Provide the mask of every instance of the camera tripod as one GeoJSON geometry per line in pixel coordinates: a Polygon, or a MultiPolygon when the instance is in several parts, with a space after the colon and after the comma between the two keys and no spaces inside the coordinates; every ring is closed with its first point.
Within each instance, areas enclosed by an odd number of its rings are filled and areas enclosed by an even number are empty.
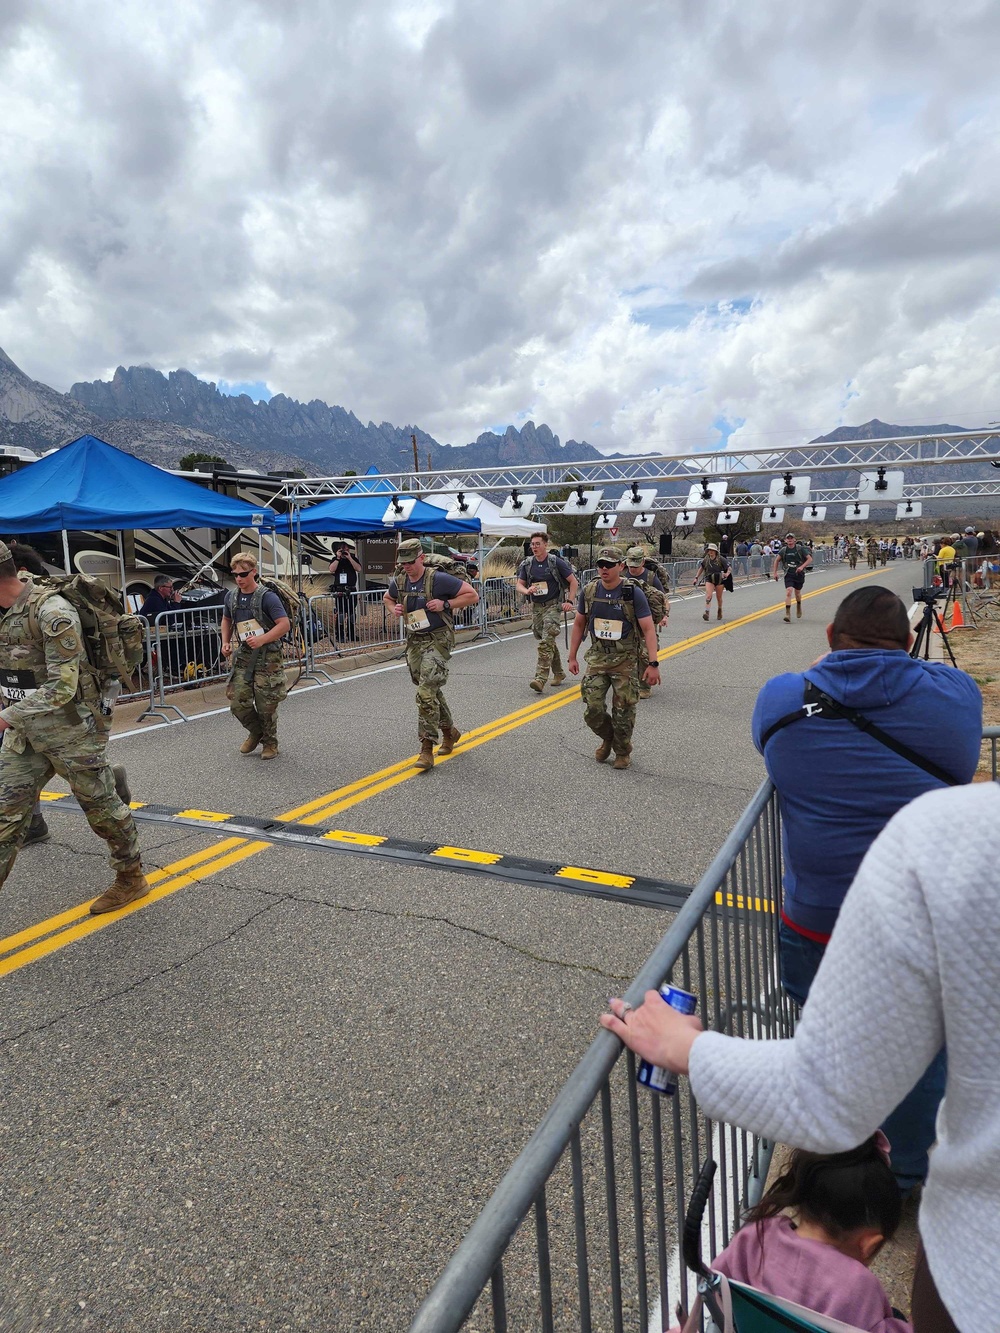
{"type": "MultiPolygon", "coordinates": [[[[933,595],[928,599],[925,595],[919,598],[923,603],[923,614],[917,629],[915,641],[910,651],[910,657],[917,659],[922,656],[924,660],[928,660],[932,633],[935,628],[940,632],[942,644],[953,667],[958,666],[950,644],[944,622],[948,613],[949,603],[953,602],[955,595],[955,587],[953,583],[947,592],[942,610],[938,612],[933,595]]],[[[915,597],[919,590],[914,589],[915,597]]]]}

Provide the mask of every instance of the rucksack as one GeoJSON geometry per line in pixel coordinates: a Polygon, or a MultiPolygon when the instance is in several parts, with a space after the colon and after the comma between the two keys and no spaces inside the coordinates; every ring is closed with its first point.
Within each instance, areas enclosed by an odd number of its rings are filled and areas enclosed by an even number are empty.
{"type": "Polygon", "coordinates": [[[555,577],[564,601],[568,599],[569,584],[560,571],[555,555],[548,551],[544,561],[536,561],[534,555],[529,556],[518,566],[517,577],[524,583],[528,583],[527,574],[533,562],[545,565],[549,572],[555,577]]]}
{"type": "Polygon", "coordinates": [[[91,677],[99,697],[113,680],[119,681],[128,693],[136,688],[133,674],[142,662],[145,643],[143,621],[137,616],[126,612],[121,596],[99,578],[82,574],[50,577],[34,582],[39,594],[28,603],[28,621],[31,635],[41,637],[37,614],[41,605],[53,595],[61,595],[74,609],[80,618],[86,661],[80,667],[91,677]]]}
{"type": "MultiPolygon", "coordinates": [[[[274,592],[279,598],[293,628],[302,621],[304,607],[303,600],[295,589],[282,580],[269,576],[258,575],[258,585],[252,596],[251,615],[268,630],[273,628],[275,622],[270,619],[263,610],[263,598],[266,591],[274,592]]],[[[226,595],[225,614],[232,623],[235,619],[234,610],[235,606],[236,590],[229,590],[226,595]]]]}
{"type": "MultiPolygon", "coordinates": [[[[632,580],[641,587],[647,599],[655,624],[659,623],[666,613],[667,607],[665,594],[655,587],[640,578],[632,580]]],[[[656,572],[650,568],[647,561],[646,568],[647,574],[656,572]]],[[[631,579],[631,574],[625,577],[631,579]]]]}

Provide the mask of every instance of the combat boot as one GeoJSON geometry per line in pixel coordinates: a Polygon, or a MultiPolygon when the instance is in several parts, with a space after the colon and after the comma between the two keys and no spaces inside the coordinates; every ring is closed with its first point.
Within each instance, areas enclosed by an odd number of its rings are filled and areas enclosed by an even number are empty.
{"type": "Polygon", "coordinates": [[[546,681],[538,677],[534,677],[529,683],[529,687],[535,692],[540,694],[543,691],[546,681]]]}
{"type": "Polygon", "coordinates": [[[600,734],[602,738],[602,743],[597,749],[595,753],[595,758],[598,763],[603,763],[609,758],[613,748],[612,737],[612,731],[609,725],[600,734]]]}
{"type": "Polygon", "coordinates": [[[616,750],[616,757],[613,763],[612,767],[617,770],[623,770],[628,768],[631,762],[630,757],[632,750],[631,743],[620,750],[616,750]]]}
{"type": "Polygon", "coordinates": [[[564,673],[553,673],[552,680],[554,685],[560,685],[565,681],[566,677],[564,673]]]}
{"type": "Polygon", "coordinates": [[[442,741],[438,748],[438,755],[444,755],[451,754],[455,746],[461,737],[461,732],[455,727],[442,727],[442,741]]]}
{"type": "Polygon", "coordinates": [[[22,847],[34,844],[39,844],[48,840],[50,836],[50,831],[41,813],[33,813],[26,835],[22,843],[22,847]]]}
{"type": "Polygon", "coordinates": [[[434,765],[434,742],[428,738],[422,739],[420,753],[414,766],[418,769],[424,771],[430,770],[434,765]]]}
{"type": "Polygon", "coordinates": [[[276,740],[264,741],[260,757],[262,761],[272,759],[278,755],[278,745],[276,740]]]}
{"type": "Polygon", "coordinates": [[[151,887],[145,877],[140,865],[129,869],[118,870],[113,884],[90,905],[90,913],[96,915],[118,910],[148,894],[151,887]]]}
{"type": "Polygon", "coordinates": [[[112,770],[116,792],[120,800],[126,805],[130,805],[132,798],[130,787],[127,778],[126,769],[122,766],[113,766],[112,770]]]}
{"type": "Polygon", "coordinates": [[[245,755],[252,753],[260,742],[260,737],[250,733],[244,741],[240,748],[240,753],[245,755]]]}

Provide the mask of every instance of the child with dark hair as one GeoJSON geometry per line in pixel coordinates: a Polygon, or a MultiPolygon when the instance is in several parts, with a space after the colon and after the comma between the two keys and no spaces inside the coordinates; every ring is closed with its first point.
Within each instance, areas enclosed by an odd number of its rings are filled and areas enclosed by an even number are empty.
{"type": "Polygon", "coordinates": [[[784,1170],[747,1217],[745,1224],[711,1266],[726,1276],[872,1333],[912,1333],[911,1324],[894,1314],[880,1281],[868,1268],[882,1247],[896,1233],[901,1217],[901,1195],[889,1164],[889,1143],[880,1130],[855,1149],[830,1156],[794,1149],[784,1170]]]}

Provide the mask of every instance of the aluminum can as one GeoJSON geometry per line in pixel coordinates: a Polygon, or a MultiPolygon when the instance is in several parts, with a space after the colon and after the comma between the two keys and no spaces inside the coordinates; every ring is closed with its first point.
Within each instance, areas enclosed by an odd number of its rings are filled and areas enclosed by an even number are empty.
{"type": "MultiPolygon", "coordinates": [[[[677,1088],[677,1076],[671,1071],[653,1065],[645,1059],[640,1059],[636,1077],[637,1083],[651,1091],[663,1095],[672,1095],[677,1088]]],[[[665,982],[659,989],[659,993],[666,1003],[682,1014],[689,1015],[695,1013],[698,996],[665,982]]]]}

